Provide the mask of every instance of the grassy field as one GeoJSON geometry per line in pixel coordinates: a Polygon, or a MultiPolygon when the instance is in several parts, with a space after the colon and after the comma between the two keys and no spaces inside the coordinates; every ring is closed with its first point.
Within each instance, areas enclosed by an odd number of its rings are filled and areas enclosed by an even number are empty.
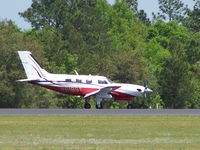
{"type": "Polygon", "coordinates": [[[43,150],[54,149],[58,150],[63,149],[69,150],[76,149],[99,150],[124,150],[128,149],[149,150],[200,150],[200,117],[190,116],[117,116],[0,116],[0,149],[39,149],[43,150]]]}

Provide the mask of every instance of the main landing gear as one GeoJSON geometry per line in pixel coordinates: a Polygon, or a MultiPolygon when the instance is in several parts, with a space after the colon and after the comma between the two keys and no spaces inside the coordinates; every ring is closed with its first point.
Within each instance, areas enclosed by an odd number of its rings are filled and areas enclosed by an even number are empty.
{"type": "Polygon", "coordinates": [[[92,106],[88,103],[85,103],[84,108],[86,109],[90,109],[91,107],[92,106]]]}
{"type": "Polygon", "coordinates": [[[91,107],[90,102],[89,104],[90,99],[88,97],[87,99],[86,97],[85,102],[84,108],[86,109],[90,109],[91,107]]]}
{"type": "MultiPolygon", "coordinates": [[[[96,109],[103,109],[102,99],[98,99],[100,98],[96,99],[96,109]]],[[[85,101],[84,108],[86,109],[90,109],[91,107],[90,102],[90,98],[86,98],[85,101]]]]}
{"type": "MultiPolygon", "coordinates": [[[[97,98],[96,101],[96,109],[103,109],[102,99],[97,98]]],[[[90,103],[90,99],[88,98],[86,98],[85,101],[84,108],[86,109],[90,109],[91,107],[90,103]]],[[[131,101],[128,101],[127,109],[133,109],[133,103],[132,105],[131,101]]]]}
{"type": "Polygon", "coordinates": [[[129,101],[127,107],[127,109],[133,109],[133,103],[132,105],[131,101],[129,101]]]}

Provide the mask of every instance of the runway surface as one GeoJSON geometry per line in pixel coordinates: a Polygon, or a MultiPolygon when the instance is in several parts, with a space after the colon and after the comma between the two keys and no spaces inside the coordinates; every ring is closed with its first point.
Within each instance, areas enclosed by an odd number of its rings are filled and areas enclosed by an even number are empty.
{"type": "Polygon", "coordinates": [[[164,116],[168,115],[173,116],[171,115],[186,116],[200,116],[200,109],[157,109],[159,110],[153,109],[110,109],[100,109],[102,110],[92,109],[87,110],[85,109],[0,109],[0,115],[116,115],[120,116],[120,115],[124,116],[128,115],[129,116],[164,116]]]}

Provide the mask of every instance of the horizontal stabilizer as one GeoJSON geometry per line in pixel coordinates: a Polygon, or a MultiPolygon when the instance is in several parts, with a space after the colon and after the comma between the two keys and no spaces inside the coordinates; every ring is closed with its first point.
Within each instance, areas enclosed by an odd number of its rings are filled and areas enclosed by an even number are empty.
{"type": "Polygon", "coordinates": [[[40,81],[44,81],[40,79],[21,79],[16,81],[23,82],[31,82],[40,81]]]}

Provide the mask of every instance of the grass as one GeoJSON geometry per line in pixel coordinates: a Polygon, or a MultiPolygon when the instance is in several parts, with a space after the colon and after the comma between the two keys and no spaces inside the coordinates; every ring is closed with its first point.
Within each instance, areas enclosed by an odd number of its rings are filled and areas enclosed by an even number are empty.
{"type": "Polygon", "coordinates": [[[128,149],[149,150],[200,150],[200,116],[125,116],[0,116],[0,149],[5,149],[9,150],[12,149],[36,149],[45,150],[52,149],[61,150],[59,149],[68,150],[76,149],[99,150],[124,150],[128,149]]]}

